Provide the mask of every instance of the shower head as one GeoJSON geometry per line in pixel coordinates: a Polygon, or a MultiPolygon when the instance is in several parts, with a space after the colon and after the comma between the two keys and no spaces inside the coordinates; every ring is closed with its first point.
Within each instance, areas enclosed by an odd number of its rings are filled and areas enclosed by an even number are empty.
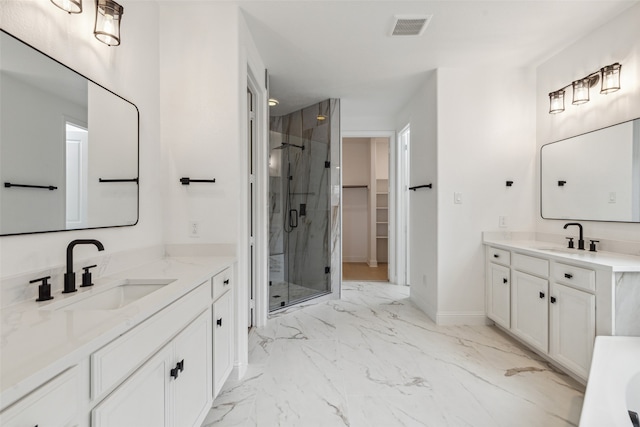
{"type": "Polygon", "coordinates": [[[292,147],[298,148],[302,150],[303,150],[306,148],[304,147],[305,146],[288,143],[283,142],[281,145],[274,148],[272,149],[282,149],[292,147]]]}

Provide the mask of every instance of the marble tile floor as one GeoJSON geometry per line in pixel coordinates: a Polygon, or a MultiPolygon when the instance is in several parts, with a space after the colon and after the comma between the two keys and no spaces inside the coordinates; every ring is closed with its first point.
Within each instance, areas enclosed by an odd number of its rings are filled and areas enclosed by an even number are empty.
{"type": "Polygon", "coordinates": [[[437,326],[410,301],[408,288],[379,282],[350,282],[343,284],[343,298],[304,307],[270,319],[266,327],[251,330],[249,341],[249,369],[243,381],[227,381],[202,427],[253,426],[302,426],[306,427],[361,426],[393,427],[398,426],[490,426],[545,427],[577,425],[583,400],[584,387],[558,371],[493,326],[437,326]]]}

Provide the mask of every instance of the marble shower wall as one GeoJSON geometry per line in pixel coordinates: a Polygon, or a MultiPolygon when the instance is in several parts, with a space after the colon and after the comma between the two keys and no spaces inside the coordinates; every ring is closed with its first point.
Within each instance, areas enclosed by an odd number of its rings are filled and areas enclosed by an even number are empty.
{"type": "Polygon", "coordinates": [[[331,291],[332,282],[338,284],[341,276],[339,234],[340,227],[339,197],[332,197],[332,188],[340,188],[339,176],[340,128],[339,100],[331,99],[284,116],[271,117],[270,133],[270,256],[284,261],[270,264],[270,277],[281,276],[276,265],[282,265],[285,281],[324,292],[331,291]],[[298,210],[298,226],[288,231],[289,216],[288,212],[293,209],[298,210]],[[305,216],[300,215],[302,203],[306,208],[305,216]],[[282,143],[294,144],[279,149],[282,143]],[[331,273],[325,273],[325,267],[330,267],[331,273]],[[292,145],[305,147],[301,149],[292,145]]]}

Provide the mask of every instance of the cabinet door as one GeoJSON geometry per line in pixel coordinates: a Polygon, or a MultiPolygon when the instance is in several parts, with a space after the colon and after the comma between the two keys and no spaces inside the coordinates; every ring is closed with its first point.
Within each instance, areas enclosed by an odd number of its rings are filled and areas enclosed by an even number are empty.
{"type": "Polygon", "coordinates": [[[512,309],[511,314],[512,330],[515,334],[534,347],[544,352],[548,352],[548,281],[519,271],[513,271],[512,276],[512,309]]]}
{"type": "Polygon", "coordinates": [[[232,292],[227,292],[213,304],[213,325],[214,347],[214,397],[218,394],[231,371],[233,358],[233,337],[232,332],[233,328],[232,315],[232,292]]]}
{"type": "Polygon", "coordinates": [[[175,338],[174,342],[175,350],[174,367],[181,366],[178,370],[176,378],[170,378],[174,388],[175,403],[174,420],[173,426],[188,426],[199,425],[206,415],[212,403],[211,348],[211,308],[203,313],[175,338]]]}
{"type": "Polygon", "coordinates": [[[78,368],[74,367],[61,374],[4,411],[0,415],[0,425],[7,427],[38,426],[42,427],[51,426],[71,426],[76,424],[78,414],[79,388],[79,377],[78,368]]]}
{"type": "Polygon", "coordinates": [[[552,356],[565,366],[586,379],[589,371],[595,336],[595,295],[578,290],[553,282],[550,295],[550,352],[552,356]]]}
{"type": "Polygon", "coordinates": [[[146,427],[169,427],[169,415],[171,398],[168,378],[170,374],[173,347],[170,345],[164,348],[140,368],[119,387],[91,411],[91,427],[123,427],[127,426],[146,427]]]}
{"type": "Polygon", "coordinates": [[[489,269],[487,305],[487,315],[498,324],[506,328],[510,328],[510,312],[511,308],[510,293],[510,270],[503,266],[489,263],[489,269]]]}

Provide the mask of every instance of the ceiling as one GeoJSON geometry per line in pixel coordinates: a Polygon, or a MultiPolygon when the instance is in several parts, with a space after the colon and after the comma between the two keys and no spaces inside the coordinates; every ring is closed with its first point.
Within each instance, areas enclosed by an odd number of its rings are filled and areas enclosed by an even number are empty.
{"type": "Polygon", "coordinates": [[[270,95],[281,102],[271,110],[271,115],[283,115],[328,98],[341,98],[342,117],[393,117],[423,81],[425,72],[436,68],[511,67],[535,66],[627,9],[638,1],[598,0],[577,1],[565,0],[442,1],[308,0],[274,1],[268,0],[240,1],[249,28],[270,75],[270,95]],[[390,36],[395,15],[426,15],[434,15],[422,36],[390,36]]]}

